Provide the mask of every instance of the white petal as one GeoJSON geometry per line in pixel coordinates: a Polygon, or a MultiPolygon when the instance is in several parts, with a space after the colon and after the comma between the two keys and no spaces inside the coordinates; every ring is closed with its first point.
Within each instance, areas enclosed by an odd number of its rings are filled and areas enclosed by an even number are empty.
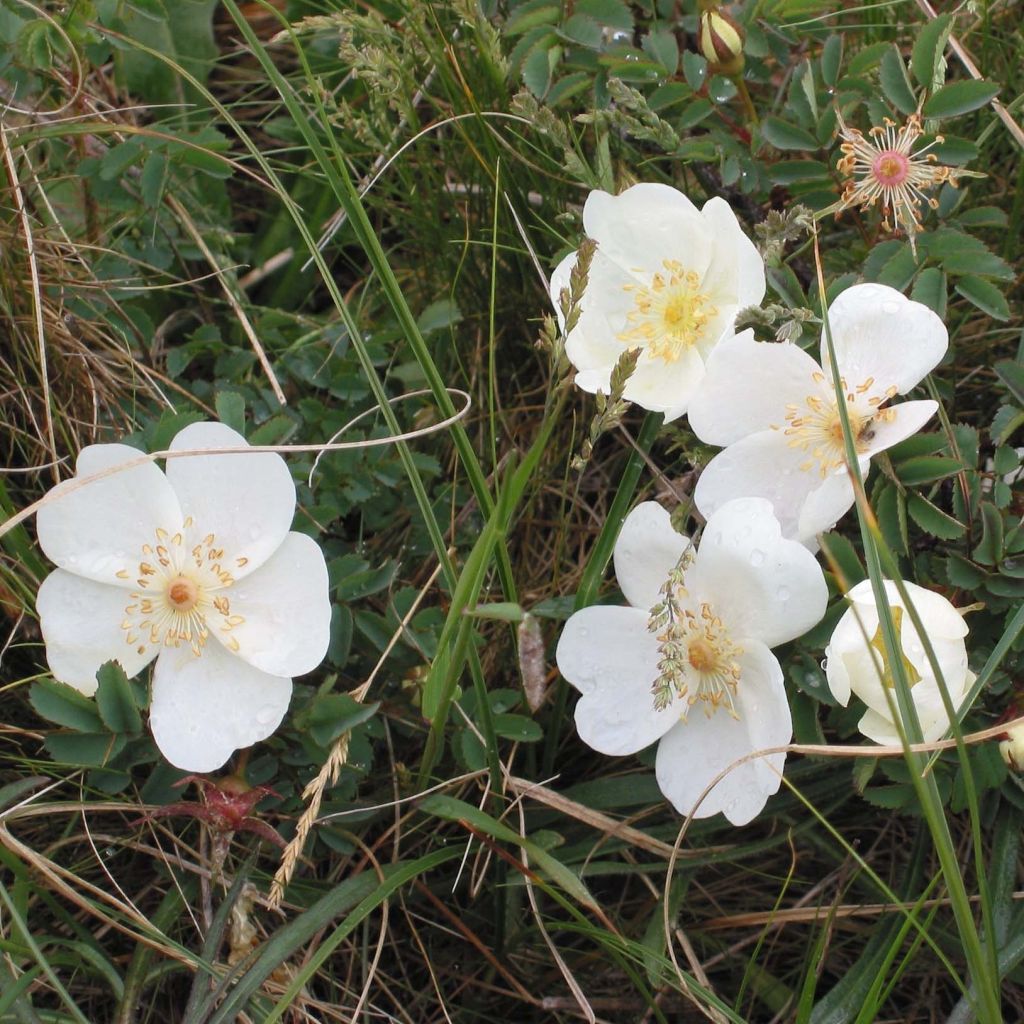
{"type": "Polygon", "coordinates": [[[699,212],[686,196],[672,187],[657,183],[639,183],[616,196],[600,191],[591,192],[584,206],[583,221],[586,234],[598,243],[599,251],[629,272],[662,270],[665,259],[677,260],[688,270],[703,278],[711,257],[713,240],[699,212]]]}
{"type": "Polygon", "coordinates": [[[106,661],[117,660],[130,678],[135,675],[158,654],[159,647],[150,647],[140,656],[136,646],[129,644],[121,627],[130,598],[124,589],[103,584],[57,569],[44,580],[37,595],[36,605],[46,649],[47,662],[54,677],[89,696],[93,695],[97,687],[96,672],[106,661]]]}
{"type": "Polygon", "coordinates": [[[631,606],[647,611],[663,599],[659,591],[691,542],[672,527],[669,512],[656,502],[648,501],[637,505],[625,519],[616,542],[613,558],[617,583],[631,606]]]}
{"type": "Polygon", "coordinates": [[[937,410],[938,404],[930,399],[904,402],[888,408],[871,424],[872,438],[866,453],[869,457],[887,449],[918,432],[937,410]]]}
{"type": "Polygon", "coordinates": [[[827,605],[827,586],[821,569],[813,555],[800,543],[782,538],[780,527],[768,500],[746,497],[726,503],[708,519],[695,560],[684,582],[696,601],[707,601],[725,624],[734,641],[756,638],[771,648],[800,636],[820,621],[827,605]]]}
{"type": "MultiPolygon", "coordinates": [[[[963,617],[947,599],[934,591],[904,580],[903,585],[929,636],[952,639],[966,636],[969,628],[963,617]]],[[[877,613],[870,580],[864,580],[853,587],[847,596],[849,600],[869,607],[874,616],[873,623],[877,626],[877,613]]],[[[894,580],[883,580],[884,588],[890,606],[904,606],[894,580]]],[[[909,616],[904,616],[905,627],[909,620],[909,616]]]]}
{"type": "MultiPolygon", "coordinates": [[[[682,815],[691,813],[707,784],[736,760],[755,751],[789,744],[792,737],[792,725],[778,661],[763,645],[752,643],[741,658],[741,676],[736,698],[736,720],[720,708],[708,719],[695,707],[686,722],[675,726],[660,742],[656,762],[656,775],[660,789],[682,815]]],[[[762,810],[768,797],[779,789],[786,753],[777,753],[755,759],[733,769],[711,791],[693,814],[700,819],[721,812],[736,826],[748,823],[762,810]]]]}
{"type": "Polygon", "coordinates": [[[229,602],[229,617],[241,616],[245,622],[228,627],[223,614],[210,614],[211,633],[231,651],[257,668],[274,676],[298,676],[313,670],[322,661],[328,645],[331,614],[326,563],[319,545],[307,535],[290,532],[272,557],[258,569],[221,593],[229,602]]]}
{"type": "Polygon", "coordinates": [[[560,330],[564,330],[565,320],[561,310],[560,296],[563,289],[569,289],[571,271],[576,264],[577,252],[571,252],[561,260],[552,273],[549,284],[550,288],[550,294],[560,330]]]}
{"type": "Polygon", "coordinates": [[[170,763],[184,771],[209,772],[220,768],[235,750],[247,747],[271,735],[280,723],[288,707],[292,690],[292,680],[262,672],[230,654],[217,643],[208,643],[198,657],[187,647],[165,649],[158,658],[153,674],[150,725],[158,747],[170,763]]]}
{"type": "MultiPolygon", "coordinates": [[[[184,515],[193,517],[198,535],[214,534],[216,547],[224,549],[231,564],[241,557],[248,563],[234,572],[236,578],[242,578],[265,562],[283,541],[290,528],[295,508],[295,488],[288,468],[281,456],[274,453],[256,453],[168,458],[167,476],[177,495],[184,515]]],[[[176,435],[169,448],[175,451],[193,449],[246,447],[247,443],[241,435],[224,424],[205,422],[190,425],[176,435]]]]}
{"type": "Polygon", "coordinates": [[[174,533],[181,527],[182,515],[177,498],[163,473],[150,461],[83,485],[78,484],[80,479],[138,459],[143,453],[124,444],[104,444],[85,447],[78,455],[75,478],[60,484],[50,492],[48,501],[38,511],[36,524],[40,545],[48,557],[60,567],[89,579],[122,587],[135,587],[142,546],[154,542],[157,526],[174,533]],[[127,570],[131,579],[120,578],[115,574],[127,570]]]}
{"type": "Polygon", "coordinates": [[[556,649],[556,661],[563,676],[582,692],[575,713],[577,729],[584,742],[603,754],[620,755],[635,753],[661,737],[678,719],[678,711],[670,707],[660,712],[655,709],[651,688],[658,676],[658,645],[656,637],[647,630],[648,613],[639,609],[607,606],[592,606],[575,613],[566,623],[556,649]]]}
{"type": "MultiPolygon", "coordinates": [[[[823,480],[808,494],[798,516],[795,538],[814,551],[817,547],[816,535],[829,531],[855,503],[855,494],[849,474],[844,467],[831,473],[823,480]]],[[[862,474],[866,474],[870,461],[866,459],[859,460],[862,474]]]]}
{"type": "Polygon", "coordinates": [[[892,746],[899,746],[901,742],[900,735],[892,719],[880,714],[874,710],[868,709],[858,723],[858,729],[864,736],[881,745],[892,746]]]}
{"type": "Polygon", "coordinates": [[[688,347],[683,350],[676,361],[669,363],[658,357],[652,357],[646,351],[642,353],[634,373],[629,379],[624,390],[624,397],[645,409],[664,413],[666,423],[685,413],[692,396],[698,388],[705,374],[704,361],[696,349],[688,347]]]}
{"type": "Polygon", "coordinates": [[[822,371],[812,358],[793,344],[756,342],[751,329],[719,343],[709,357],[704,378],[690,405],[688,413],[690,426],[701,440],[709,444],[726,446],[754,433],[786,425],[787,404],[803,406],[807,396],[821,389],[812,376],[822,371]]]}
{"type": "Polygon", "coordinates": [[[626,288],[634,283],[633,278],[598,251],[594,256],[577,323],[566,340],[566,356],[579,371],[603,369],[608,375],[620,356],[631,346],[618,338],[628,327],[627,317],[635,305],[634,294],[626,288]]]}
{"type": "MultiPolygon", "coordinates": [[[[880,394],[892,385],[901,395],[916,385],[940,362],[948,347],[948,336],[945,326],[935,313],[925,305],[908,299],[895,289],[879,284],[855,285],[841,293],[829,309],[828,314],[838,365],[848,387],[855,388],[870,378],[875,382],[871,392],[880,394]]],[[[822,365],[828,366],[823,332],[822,343],[822,365]]]]}
{"type": "Polygon", "coordinates": [[[714,253],[703,283],[703,290],[708,291],[717,304],[731,303],[736,309],[759,304],[763,299],[766,289],[764,262],[754,245],[743,231],[734,212],[727,202],[719,197],[713,197],[706,202],[700,212],[714,241],[714,253]]]}
{"type": "Polygon", "coordinates": [[[774,514],[781,524],[783,536],[794,538],[799,536],[800,512],[810,493],[823,483],[820,473],[816,468],[805,470],[800,468],[807,460],[807,454],[800,449],[790,448],[783,432],[770,430],[747,436],[726,448],[713,458],[700,474],[694,493],[697,508],[707,518],[728,501],[742,497],[760,497],[772,502],[774,514]]]}

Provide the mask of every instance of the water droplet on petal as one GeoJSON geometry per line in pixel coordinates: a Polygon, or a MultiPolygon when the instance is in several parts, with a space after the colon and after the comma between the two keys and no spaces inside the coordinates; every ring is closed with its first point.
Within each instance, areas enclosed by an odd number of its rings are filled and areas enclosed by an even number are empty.
{"type": "Polygon", "coordinates": [[[781,586],[777,589],[776,594],[777,598],[781,601],[787,601],[790,597],[790,591],[788,587],[784,586],[781,586]]]}
{"type": "Polygon", "coordinates": [[[257,710],[255,717],[258,724],[262,726],[266,726],[275,720],[278,716],[277,709],[272,705],[268,704],[257,710]]]}
{"type": "Polygon", "coordinates": [[[899,312],[899,304],[896,302],[891,300],[887,300],[882,303],[882,308],[885,313],[890,315],[894,315],[899,312]]]}
{"type": "Polygon", "coordinates": [[[759,549],[753,549],[750,554],[749,558],[751,566],[759,566],[763,564],[765,560],[765,553],[759,549]]]}

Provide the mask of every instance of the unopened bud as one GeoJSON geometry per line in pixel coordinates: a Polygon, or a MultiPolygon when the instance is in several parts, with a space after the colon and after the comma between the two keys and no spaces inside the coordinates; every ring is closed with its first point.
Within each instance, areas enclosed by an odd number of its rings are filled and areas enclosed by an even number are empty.
{"type": "Polygon", "coordinates": [[[744,68],[743,37],[742,30],[730,17],[718,10],[704,10],[700,16],[699,43],[701,52],[707,61],[712,72],[733,76],[740,74],[744,68]]]}
{"type": "Polygon", "coordinates": [[[999,743],[999,750],[1004,760],[1011,769],[1020,772],[1024,772],[1024,724],[1019,723],[1006,731],[1005,738],[999,743]]]}

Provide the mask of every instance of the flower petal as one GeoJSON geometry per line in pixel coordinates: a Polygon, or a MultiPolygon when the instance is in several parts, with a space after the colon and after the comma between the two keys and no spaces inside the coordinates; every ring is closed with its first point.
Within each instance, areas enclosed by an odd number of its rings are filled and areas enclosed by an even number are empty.
{"type": "MultiPolygon", "coordinates": [[[[282,542],[290,529],[295,507],[295,488],[288,468],[281,456],[274,453],[240,454],[180,457],[167,460],[167,477],[177,494],[184,515],[193,517],[198,535],[214,534],[217,548],[224,549],[232,566],[241,558],[244,566],[234,571],[235,578],[240,579],[264,563],[282,542]]],[[[190,425],[176,435],[169,448],[174,451],[211,448],[248,447],[242,435],[221,423],[203,422],[190,425]]]]}
{"type": "Polygon", "coordinates": [[[784,539],[769,502],[760,498],[744,498],[728,502],[709,517],[694,563],[686,577],[686,585],[696,601],[707,601],[726,626],[733,640],[745,644],[747,638],[756,638],[770,648],[801,636],[822,619],[827,603],[827,586],[820,567],[812,554],[797,541],[784,539]]]}
{"type": "Polygon", "coordinates": [[[752,242],[743,231],[732,208],[721,197],[713,197],[706,202],[701,211],[701,215],[714,241],[713,255],[702,286],[717,304],[731,304],[735,311],[742,307],[760,304],[766,291],[764,261],[752,242]]]}
{"type": "Polygon", "coordinates": [[[887,449],[918,432],[937,410],[938,404],[932,400],[905,401],[885,410],[871,425],[873,436],[865,454],[869,457],[887,449]]]}
{"type": "Polygon", "coordinates": [[[711,257],[714,240],[698,210],[684,194],[669,186],[658,183],[638,183],[616,196],[600,191],[591,191],[584,206],[583,221],[585,233],[597,242],[599,251],[630,273],[661,271],[665,259],[676,260],[703,279],[711,257]]]}
{"type": "Polygon", "coordinates": [[[665,422],[670,422],[683,414],[705,375],[704,360],[695,348],[687,347],[681,351],[677,359],[670,363],[659,357],[649,355],[646,351],[642,353],[634,373],[629,379],[624,390],[624,397],[648,410],[665,413],[665,422]]]}
{"type": "Polygon", "coordinates": [[[789,744],[792,737],[792,725],[779,664],[767,647],[752,641],[740,659],[741,675],[734,705],[739,718],[733,718],[720,708],[709,718],[694,711],[685,723],[681,721],[663,737],[657,751],[656,774],[660,789],[680,813],[705,818],[722,811],[731,823],[738,826],[750,822],[763,808],[768,796],[779,790],[786,753],[769,754],[732,769],[697,807],[697,801],[708,784],[734,761],[758,750],[789,744]]]}
{"type": "MultiPolygon", "coordinates": [[[[798,516],[795,538],[813,551],[817,550],[817,536],[832,529],[855,502],[855,496],[850,476],[844,467],[827,475],[808,495],[798,516]]],[[[866,475],[869,465],[869,459],[859,459],[862,474],[866,475]]]]}
{"type": "Polygon", "coordinates": [[[560,330],[564,331],[565,321],[561,308],[560,296],[563,289],[568,289],[570,284],[570,274],[576,263],[578,253],[574,251],[565,256],[559,263],[552,273],[549,284],[550,295],[560,330]]]}
{"type": "MultiPolygon", "coordinates": [[[[948,347],[948,336],[945,326],[935,313],[925,305],[908,299],[895,289],[879,284],[861,284],[845,289],[829,307],[828,314],[839,370],[851,389],[873,378],[872,394],[881,394],[891,386],[901,395],[915,386],[940,362],[948,347]]],[[[828,366],[824,332],[822,338],[822,365],[828,366]]]]}
{"type": "Polygon", "coordinates": [[[784,537],[795,538],[799,536],[800,512],[810,493],[822,483],[818,468],[802,469],[807,460],[806,452],[790,447],[783,432],[767,430],[743,438],[719,452],[702,471],[694,492],[695,505],[706,518],[727,502],[739,497],[760,497],[770,501],[784,537]]]}
{"type": "Polygon", "coordinates": [[[690,545],[690,541],[672,528],[669,512],[656,502],[648,501],[638,505],[629,513],[624,521],[615,545],[614,556],[615,575],[619,586],[630,605],[647,612],[663,598],[660,591],[682,554],[690,545]]]}
{"type": "Polygon", "coordinates": [[[319,545],[306,535],[292,532],[263,566],[221,593],[230,601],[228,615],[217,612],[210,613],[211,633],[233,653],[255,667],[274,676],[298,676],[313,670],[323,659],[328,645],[331,614],[326,563],[319,545]],[[242,617],[245,621],[231,625],[234,617],[242,617]]]}
{"type": "Polygon", "coordinates": [[[697,393],[691,401],[688,413],[690,426],[701,440],[709,444],[726,446],[754,433],[785,426],[787,405],[803,406],[807,396],[821,389],[812,377],[822,371],[811,357],[793,344],[756,342],[751,329],[718,344],[708,359],[705,376],[697,393]]]}
{"type": "MultiPolygon", "coordinates": [[[[903,581],[903,585],[929,636],[954,639],[965,637],[968,632],[968,626],[960,612],[942,595],[908,581],[903,581]]],[[[872,629],[877,627],[877,612],[870,580],[864,580],[853,587],[847,596],[849,600],[868,607],[874,616],[872,629]]],[[[884,588],[890,606],[904,606],[894,580],[883,580],[884,588]]],[[[904,629],[908,628],[910,616],[904,616],[904,629]]]]}
{"type": "Polygon", "coordinates": [[[634,296],[627,288],[635,282],[633,278],[597,251],[593,259],[586,289],[582,299],[579,319],[566,340],[566,356],[579,371],[603,370],[608,377],[618,359],[630,346],[617,336],[627,329],[627,317],[634,305],[634,296]]]}
{"type": "Polygon", "coordinates": [[[272,734],[283,718],[291,698],[292,680],[262,672],[229,653],[219,644],[209,642],[198,657],[186,646],[164,649],[157,660],[153,675],[150,726],[158,747],[170,763],[183,770],[195,772],[209,772],[220,768],[235,750],[250,746],[272,734]]]}
{"type": "Polygon", "coordinates": [[[635,753],[661,737],[678,719],[678,712],[671,707],[657,712],[651,688],[658,676],[659,651],[656,637],[647,630],[647,612],[638,609],[607,606],[591,606],[573,614],[564,627],[556,649],[556,661],[563,676],[582,692],[574,712],[579,736],[592,748],[604,754],[619,755],[635,753]]]}
{"type": "Polygon", "coordinates": [[[46,555],[60,567],[85,578],[119,587],[134,587],[142,545],[154,542],[157,526],[173,532],[181,527],[182,513],[173,490],[162,472],[150,461],[82,485],[80,479],[138,459],[143,455],[139,450],[123,444],[101,444],[83,448],[76,462],[76,477],[55,486],[38,512],[36,523],[39,542],[46,555]],[[127,570],[130,574],[129,580],[116,574],[127,570]]]}
{"type": "Polygon", "coordinates": [[[57,569],[44,580],[37,595],[36,605],[50,669],[56,679],[92,697],[97,687],[96,672],[106,662],[117,659],[128,677],[134,676],[157,655],[159,648],[153,645],[140,655],[135,645],[129,644],[121,627],[129,597],[124,589],[100,583],[57,569]]]}

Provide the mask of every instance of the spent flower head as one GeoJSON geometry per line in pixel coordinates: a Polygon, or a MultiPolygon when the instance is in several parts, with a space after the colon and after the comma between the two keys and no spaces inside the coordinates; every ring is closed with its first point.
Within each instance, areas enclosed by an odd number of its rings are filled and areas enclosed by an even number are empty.
{"type": "Polygon", "coordinates": [[[902,128],[889,118],[884,118],[883,125],[870,128],[867,137],[859,130],[847,125],[837,109],[843,155],[836,166],[847,179],[838,210],[854,207],[867,210],[880,202],[886,229],[891,232],[902,230],[907,236],[916,255],[916,233],[922,229],[921,214],[923,204],[936,209],[939,201],[923,191],[947,182],[956,187],[958,172],[953,168],[938,164],[936,155],[929,150],[944,141],[941,135],[915,152],[915,143],[924,134],[919,114],[911,114],[902,128]]]}
{"type": "Polygon", "coordinates": [[[579,735],[590,747],[609,755],[633,754],[659,740],[655,772],[661,790],[680,813],[706,818],[720,811],[736,826],[750,822],[779,787],[786,754],[771,753],[733,767],[698,805],[702,793],[721,772],[755,751],[782,746],[791,741],[792,724],[779,663],[769,649],[800,636],[820,620],[828,593],[820,567],[805,547],[784,538],[767,502],[758,498],[730,502],[708,519],[698,549],[672,528],[669,512],[653,501],[640,504],[626,518],[614,550],[615,575],[629,606],[594,605],[575,613],[566,624],[555,652],[561,674],[581,692],[574,714],[579,735]]]}
{"type": "MultiPolygon", "coordinates": [[[[313,670],[327,651],[331,610],[325,559],[315,540],[290,530],[295,508],[295,488],[285,461],[275,453],[193,455],[169,458],[165,474],[152,462],[139,463],[140,451],[120,443],[86,446],[78,455],[76,478],[57,485],[37,514],[38,539],[44,552],[58,567],[41,584],[36,603],[49,666],[55,678],[89,695],[95,693],[97,668],[113,659],[132,677],[154,660],[149,724],[163,756],[183,770],[205,772],[219,768],[234,751],[270,736],[282,720],[290,701],[293,677],[313,670]]],[[[176,434],[171,451],[248,447],[242,435],[219,423],[195,423],[176,434]]]]}

